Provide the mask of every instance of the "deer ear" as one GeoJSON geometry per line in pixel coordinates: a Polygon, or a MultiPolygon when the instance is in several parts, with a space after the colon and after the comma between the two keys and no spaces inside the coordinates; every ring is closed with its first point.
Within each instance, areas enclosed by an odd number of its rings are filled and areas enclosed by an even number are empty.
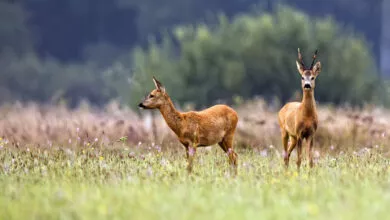
{"type": "Polygon", "coordinates": [[[155,85],[156,89],[161,90],[159,91],[165,92],[165,87],[161,84],[163,83],[159,82],[153,75],[153,81],[155,85]]]}
{"type": "Polygon", "coordinates": [[[304,68],[302,64],[300,62],[296,61],[297,68],[298,72],[302,75],[304,70],[304,68]]]}
{"type": "Polygon", "coordinates": [[[313,68],[313,71],[316,76],[320,73],[322,69],[320,61],[316,62],[316,63],[313,68]]]}

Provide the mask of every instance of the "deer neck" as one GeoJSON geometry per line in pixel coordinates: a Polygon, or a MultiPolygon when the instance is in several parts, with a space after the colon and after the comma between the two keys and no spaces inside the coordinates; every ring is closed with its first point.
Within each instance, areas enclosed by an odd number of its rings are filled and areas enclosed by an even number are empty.
{"type": "Polygon", "coordinates": [[[181,113],[176,110],[170,98],[169,97],[165,98],[167,99],[165,103],[159,107],[159,111],[160,111],[164,119],[170,128],[178,135],[180,132],[181,127],[182,117],[181,113]]]}
{"type": "Polygon", "coordinates": [[[303,116],[308,116],[308,117],[317,115],[316,114],[316,106],[314,96],[314,92],[313,90],[309,90],[309,91],[304,90],[303,92],[302,105],[302,112],[303,116]]]}

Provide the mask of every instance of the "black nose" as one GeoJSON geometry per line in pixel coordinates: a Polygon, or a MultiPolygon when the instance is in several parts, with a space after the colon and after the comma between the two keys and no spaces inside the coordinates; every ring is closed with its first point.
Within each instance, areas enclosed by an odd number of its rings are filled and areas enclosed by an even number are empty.
{"type": "Polygon", "coordinates": [[[146,107],[142,104],[144,103],[139,103],[138,107],[143,108],[144,108],[146,107]]]}
{"type": "Polygon", "coordinates": [[[308,88],[309,90],[311,87],[311,85],[310,84],[306,84],[305,83],[304,88],[308,88]]]}

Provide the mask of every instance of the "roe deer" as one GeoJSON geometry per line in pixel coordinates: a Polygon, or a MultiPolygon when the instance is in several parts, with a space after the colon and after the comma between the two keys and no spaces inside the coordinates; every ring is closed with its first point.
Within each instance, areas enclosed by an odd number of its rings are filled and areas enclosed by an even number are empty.
{"type": "Polygon", "coordinates": [[[153,79],[156,89],[152,90],[148,96],[137,106],[146,109],[159,109],[163,117],[170,128],[177,136],[186,149],[186,155],[188,163],[187,168],[188,172],[192,173],[192,166],[197,147],[201,147],[213,145],[217,143],[228,155],[230,165],[233,166],[235,175],[237,172],[237,155],[233,150],[233,140],[234,134],[238,120],[238,115],[233,109],[225,105],[216,105],[201,111],[180,112],[176,110],[170,98],[163,85],[153,76],[153,79]]]}
{"type": "Polygon", "coordinates": [[[286,168],[289,166],[289,158],[293,150],[297,145],[297,162],[296,162],[298,169],[300,168],[302,156],[302,143],[304,138],[308,141],[307,148],[307,155],[310,167],[313,167],[312,149],[313,147],[314,137],[318,124],[318,120],[315,100],[314,96],[315,80],[318,75],[321,71],[321,64],[319,61],[314,65],[318,50],[315,51],[311,65],[308,70],[305,66],[299,48],[298,49],[298,59],[296,63],[298,71],[301,75],[301,79],[303,94],[302,102],[289,102],[282,107],[278,114],[278,119],[281,130],[282,142],[284,149],[284,160],[286,168]],[[290,138],[290,145],[288,148],[288,142],[290,138]]]}

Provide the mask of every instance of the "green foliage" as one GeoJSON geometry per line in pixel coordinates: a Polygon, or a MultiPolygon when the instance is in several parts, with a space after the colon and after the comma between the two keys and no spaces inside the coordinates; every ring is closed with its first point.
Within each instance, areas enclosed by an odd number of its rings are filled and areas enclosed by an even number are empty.
{"type": "MultiPolygon", "coordinates": [[[[15,4],[0,2],[0,62],[2,67],[0,71],[0,103],[13,100],[46,102],[64,100],[74,107],[82,99],[86,99],[94,104],[103,104],[110,99],[119,97],[125,102],[134,106],[153,86],[150,76],[154,75],[161,80],[174,100],[184,104],[194,102],[198,107],[221,101],[234,102],[261,94],[268,99],[278,98],[285,101],[291,98],[299,89],[299,77],[295,68],[296,48],[301,47],[307,62],[316,47],[320,48],[319,58],[325,67],[318,80],[316,91],[316,100],[327,102],[361,104],[367,101],[383,101],[385,97],[378,95],[383,87],[376,77],[376,70],[370,50],[362,38],[350,31],[345,31],[331,19],[313,19],[304,14],[285,7],[278,9],[276,14],[267,13],[237,16],[231,21],[224,15],[220,15],[216,25],[178,26],[169,34],[163,33],[163,43],[159,44],[150,39],[147,50],[140,47],[120,57],[120,52],[114,49],[108,43],[100,42],[99,46],[93,45],[85,49],[88,60],[82,63],[62,63],[51,57],[40,58],[33,50],[33,37],[26,22],[28,17],[21,4],[15,4]]],[[[192,23],[200,16],[198,12],[204,7],[205,1],[199,2],[171,0],[169,4],[177,7],[159,7],[151,5],[153,1],[117,0],[118,7],[136,7],[141,13],[138,22],[140,26],[140,36],[145,36],[161,27],[171,26],[179,18],[184,23],[192,23]]],[[[73,9],[82,14],[86,8],[82,4],[79,8],[72,0],[73,9]]],[[[215,11],[220,3],[213,3],[211,11],[215,11]]]]}
{"type": "MultiPolygon", "coordinates": [[[[170,37],[165,35],[163,45],[157,45],[152,42],[147,50],[137,49],[134,54],[133,62],[139,71],[135,71],[135,77],[141,85],[152,85],[150,76],[154,75],[167,85],[167,89],[173,97],[182,103],[188,101],[194,101],[197,106],[209,104],[220,99],[230,102],[233,96],[237,95],[247,98],[257,95],[262,95],[269,99],[277,97],[284,101],[290,99],[295,92],[300,90],[300,78],[296,69],[295,61],[297,56],[297,48],[300,47],[306,63],[310,63],[314,49],[319,48],[319,59],[322,63],[323,70],[317,80],[316,95],[317,100],[325,102],[361,104],[372,101],[378,93],[378,85],[377,72],[369,46],[362,37],[349,30],[345,30],[333,20],[329,18],[321,19],[314,19],[300,12],[287,7],[279,7],[275,14],[263,13],[252,15],[241,15],[230,21],[225,16],[220,15],[218,24],[212,27],[202,24],[195,26],[179,26],[174,29],[175,41],[178,45],[178,50],[170,37]]],[[[144,87],[138,87],[132,86],[132,94],[138,94],[146,91],[144,87]]]]}
{"type": "MultiPolygon", "coordinates": [[[[180,74],[175,65],[171,65],[170,57],[173,56],[172,47],[170,40],[165,40],[160,47],[155,42],[151,41],[148,53],[146,55],[141,48],[136,48],[134,51],[132,59],[133,59],[133,64],[134,72],[132,76],[131,86],[129,91],[130,96],[127,100],[131,103],[132,106],[135,106],[143,97],[154,88],[154,84],[152,82],[152,76],[156,76],[159,80],[163,82],[164,86],[168,89],[174,87],[180,91],[184,91],[186,84],[180,74]],[[160,74],[162,72],[169,73],[171,74],[162,75],[160,74]]],[[[179,98],[184,99],[186,94],[177,94],[177,96],[172,96],[173,99],[179,98]]],[[[126,97],[125,93],[123,97],[126,97]]]]}
{"type": "Polygon", "coordinates": [[[66,101],[72,107],[78,105],[83,98],[97,105],[101,105],[106,103],[112,98],[117,96],[117,92],[122,90],[113,88],[116,78],[93,65],[95,64],[87,63],[82,65],[72,64],[65,65],[53,59],[41,59],[33,53],[28,53],[19,56],[14,53],[5,53],[0,55],[0,66],[2,66],[0,77],[0,103],[17,101],[28,101],[32,100],[40,102],[49,102],[66,101]]]}
{"type": "Polygon", "coordinates": [[[17,101],[27,101],[50,102],[65,101],[71,106],[77,105],[83,98],[95,104],[104,104],[110,99],[118,95],[110,86],[115,82],[111,76],[104,75],[102,70],[90,63],[76,64],[64,64],[59,62],[53,58],[41,58],[34,52],[33,43],[34,39],[32,34],[27,25],[28,14],[24,9],[21,4],[1,1],[0,8],[0,103],[17,101]]]}

